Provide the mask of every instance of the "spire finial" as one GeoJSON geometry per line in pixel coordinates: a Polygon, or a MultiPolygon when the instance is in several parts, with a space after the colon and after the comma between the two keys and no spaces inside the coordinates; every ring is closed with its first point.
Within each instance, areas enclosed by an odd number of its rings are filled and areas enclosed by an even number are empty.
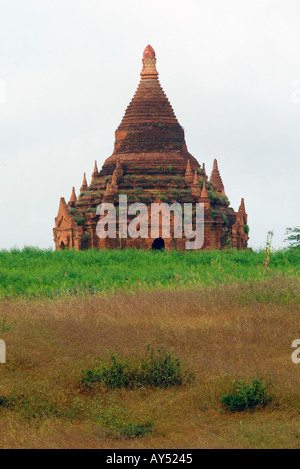
{"type": "Polygon", "coordinates": [[[144,50],[143,54],[143,58],[155,59],[156,57],[155,51],[154,50],[150,44],[148,44],[146,48],[144,50]]]}
{"type": "Polygon", "coordinates": [[[156,67],[156,55],[154,50],[151,46],[150,43],[145,49],[143,53],[143,58],[142,60],[143,64],[143,68],[141,74],[142,79],[144,78],[149,79],[153,78],[157,78],[158,74],[156,67]]]}

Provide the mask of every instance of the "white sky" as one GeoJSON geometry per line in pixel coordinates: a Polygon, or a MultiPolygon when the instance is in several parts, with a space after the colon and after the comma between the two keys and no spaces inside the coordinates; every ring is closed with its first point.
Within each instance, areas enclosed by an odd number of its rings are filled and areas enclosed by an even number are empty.
{"type": "Polygon", "coordinates": [[[300,81],[300,0],[292,0],[80,0],[0,0],[0,160],[1,214],[0,249],[28,245],[54,247],[52,231],[61,195],[68,201],[74,184],[78,195],[84,170],[90,178],[96,158],[100,167],[113,150],[114,133],[138,85],[143,50],[149,42],[156,51],[161,83],[185,132],[188,149],[211,172],[213,158],[217,158],[227,194],[234,209],[238,210],[240,198],[244,197],[250,225],[250,246],[257,248],[264,245],[268,230],[274,229],[274,247],[282,246],[286,227],[299,225],[300,81]]]}

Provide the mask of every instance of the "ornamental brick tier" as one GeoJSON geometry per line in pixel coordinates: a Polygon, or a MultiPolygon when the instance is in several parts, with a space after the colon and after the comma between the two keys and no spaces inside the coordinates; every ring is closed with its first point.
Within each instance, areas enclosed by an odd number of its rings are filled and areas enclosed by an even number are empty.
{"type": "MultiPolygon", "coordinates": [[[[140,83],[134,96],[126,110],[122,121],[115,133],[115,142],[113,154],[106,160],[99,173],[96,161],[89,186],[85,174],[78,199],[73,186],[69,204],[61,197],[58,215],[55,220],[54,237],[56,249],[74,249],[79,250],[91,248],[103,249],[108,248],[132,248],[149,249],[157,247],[185,250],[186,238],[178,239],[174,238],[173,220],[171,211],[171,233],[169,238],[162,238],[163,217],[160,216],[159,238],[119,238],[117,224],[117,237],[101,239],[96,235],[96,226],[100,217],[96,213],[98,205],[103,202],[111,202],[118,208],[119,194],[127,195],[128,205],[138,201],[146,204],[149,209],[149,236],[151,235],[150,224],[150,208],[152,202],[181,203],[203,203],[205,208],[204,223],[204,249],[221,249],[231,246],[241,249],[247,249],[248,237],[247,215],[243,198],[237,213],[230,206],[219,171],[216,158],[214,162],[210,180],[207,176],[204,163],[201,167],[198,162],[188,151],[183,130],[176,117],[171,105],[160,84],[156,67],[156,57],[153,49],[149,44],[144,51],[140,83]]],[[[129,223],[134,216],[128,216],[129,223]]]]}

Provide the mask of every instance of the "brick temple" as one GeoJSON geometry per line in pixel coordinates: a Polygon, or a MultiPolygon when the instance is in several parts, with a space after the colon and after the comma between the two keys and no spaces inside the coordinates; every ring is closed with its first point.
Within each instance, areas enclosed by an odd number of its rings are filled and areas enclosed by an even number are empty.
{"type": "MultiPolygon", "coordinates": [[[[156,57],[153,49],[149,44],[144,51],[140,83],[134,96],[126,110],[122,121],[115,133],[114,153],[105,161],[99,172],[96,161],[89,185],[85,173],[78,198],[74,186],[68,203],[61,197],[58,214],[55,220],[54,237],[56,249],[72,249],[79,250],[91,248],[103,249],[108,248],[134,248],[147,249],[164,247],[168,249],[185,249],[185,239],[175,239],[172,224],[169,238],[162,238],[163,216],[161,222],[159,238],[104,238],[99,238],[95,229],[100,217],[96,212],[99,204],[103,202],[111,202],[117,207],[120,194],[127,195],[128,203],[142,202],[150,208],[152,202],[167,203],[204,203],[204,242],[203,249],[222,249],[230,246],[239,249],[246,249],[248,240],[247,216],[243,198],[237,213],[230,207],[216,159],[214,159],[210,179],[207,175],[204,162],[201,166],[196,159],[188,152],[183,130],[176,117],[168,99],[160,84],[156,67],[156,57]]],[[[133,217],[128,217],[128,224],[133,217]]]]}

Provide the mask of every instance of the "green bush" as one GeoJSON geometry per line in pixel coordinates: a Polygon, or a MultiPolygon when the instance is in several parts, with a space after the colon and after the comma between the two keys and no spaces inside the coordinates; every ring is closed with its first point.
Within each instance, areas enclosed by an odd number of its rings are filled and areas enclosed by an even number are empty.
{"type": "Polygon", "coordinates": [[[189,382],[193,378],[192,374],[186,371],[180,359],[176,358],[173,353],[165,348],[156,351],[148,345],[145,356],[136,363],[128,359],[124,359],[118,354],[112,354],[109,362],[100,362],[99,367],[83,371],[81,382],[83,386],[90,388],[97,382],[102,384],[112,389],[120,388],[153,387],[159,387],[163,388],[173,386],[179,386],[189,382]]]}
{"type": "Polygon", "coordinates": [[[175,357],[173,352],[165,348],[163,349],[158,349],[156,353],[154,349],[148,346],[145,358],[141,360],[140,369],[139,384],[143,386],[152,387],[160,387],[179,386],[190,381],[192,377],[183,367],[181,360],[175,357]]]}
{"type": "Polygon", "coordinates": [[[226,225],[227,224],[229,223],[227,216],[222,212],[221,211],[221,215],[226,225]]]}
{"type": "Polygon", "coordinates": [[[224,407],[231,412],[241,412],[243,411],[266,407],[271,401],[272,397],[269,391],[270,383],[265,384],[260,377],[255,378],[249,383],[247,383],[243,380],[238,380],[234,381],[232,394],[224,395],[221,396],[221,402],[224,407]]]}
{"type": "Polygon", "coordinates": [[[75,217],[74,218],[74,219],[79,226],[83,225],[85,219],[83,219],[85,218],[81,216],[77,216],[75,217]]]}

